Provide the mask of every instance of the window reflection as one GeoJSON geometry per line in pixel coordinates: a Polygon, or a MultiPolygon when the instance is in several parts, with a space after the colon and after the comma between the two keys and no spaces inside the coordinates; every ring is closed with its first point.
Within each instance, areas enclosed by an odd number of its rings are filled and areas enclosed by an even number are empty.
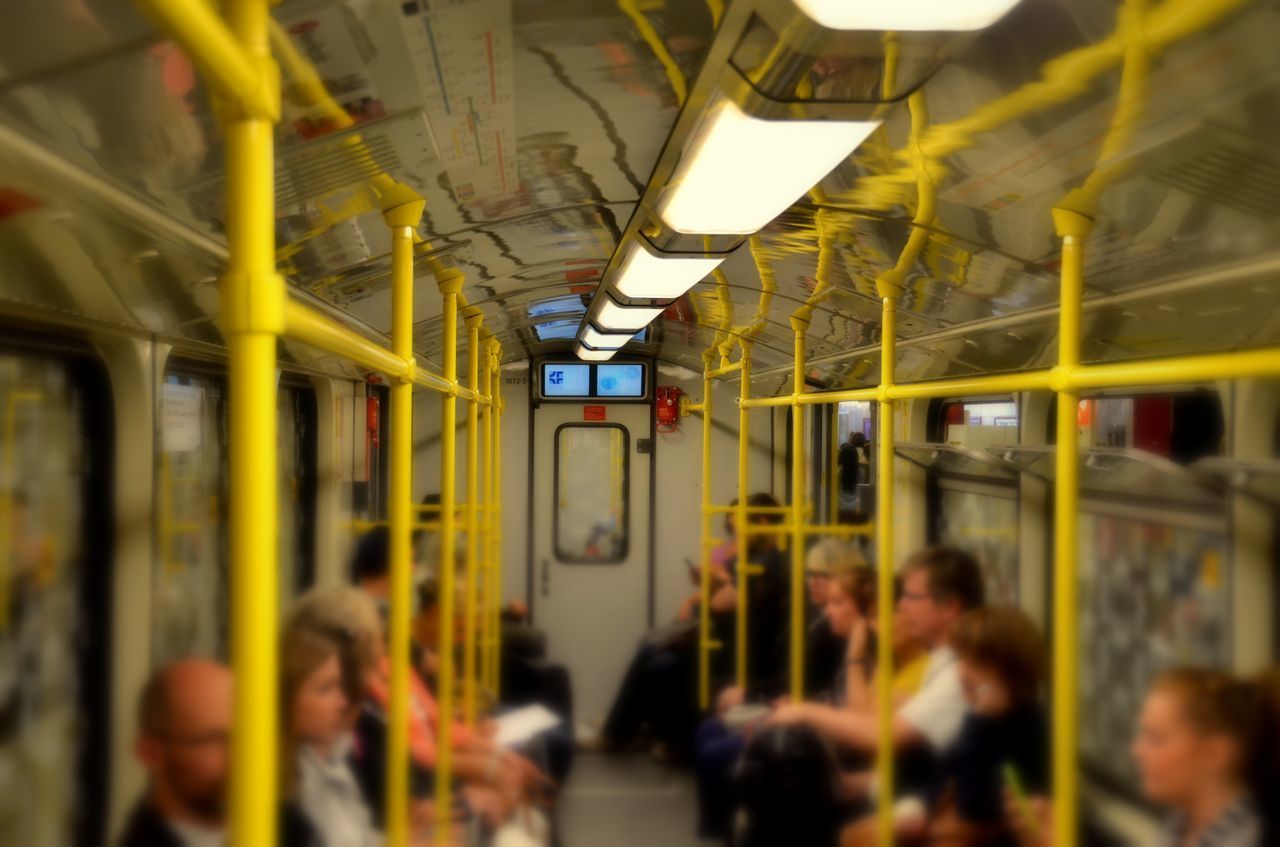
{"type": "Polygon", "coordinates": [[[86,643],[79,593],[83,574],[83,500],[86,473],[83,398],[62,362],[5,356],[0,357],[0,844],[57,845],[74,843],[73,828],[83,799],[79,795],[79,751],[84,719],[78,712],[82,671],[78,658],[86,643]]]}

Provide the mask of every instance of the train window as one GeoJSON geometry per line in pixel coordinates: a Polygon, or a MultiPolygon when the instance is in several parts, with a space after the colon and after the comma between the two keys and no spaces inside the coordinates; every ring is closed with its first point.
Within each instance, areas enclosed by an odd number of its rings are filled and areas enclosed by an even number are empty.
{"type": "MultiPolygon", "coordinates": [[[[1116,396],[1087,397],[1080,400],[1078,419],[1083,447],[1131,448],[1186,464],[1202,457],[1221,455],[1225,436],[1225,422],[1220,398],[1214,391],[1202,390],[1185,392],[1116,396]]],[[[1056,443],[1056,430],[1053,413],[1049,417],[1048,443],[1056,443]]]]}
{"type": "Polygon", "coordinates": [[[944,443],[955,446],[978,448],[1016,444],[1018,440],[1018,412],[1016,403],[1011,399],[1004,401],[961,402],[945,403],[941,409],[944,426],[941,439],[944,443]]]}
{"type": "Polygon", "coordinates": [[[836,505],[834,510],[840,520],[857,523],[866,521],[874,510],[874,457],[871,445],[874,422],[872,402],[852,401],[838,404],[834,409],[834,458],[831,470],[833,480],[831,494],[836,505]]]}
{"type": "Polygon", "coordinates": [[[955,546],[968,551],[977,558],[983,569],[987,601],[993,603],[1017,605],[1019,601],[1018,564],[1018,503],[1014,489],[1001,490],[994,487],[962,487],[941,479],[938,488],[938,518],[936,536],[938,542],[955,546]]]}
{"type": "Polygon", "coordinates": [[[100,820],[103,781],[100,750],[109,680],[105,665],[109,641],[103,634],[109,563],[109,473],[104,466],[111,434],[108,392],[100,372],[83,362],[0,353],[0,844],[83,844],[100,820]]]}
{"type": "Polygon", "coordinates": [[[584,564],[618,564],[625,560],[628,548],[629,506],[629,463],[628,434],[624,428],[614,425],[563,424],[556,432],[554,537],[556,556],[562,562],[584,564]]]}
{"type": "Polygon", "coordinates": [[[158,544],[153,660],[158,664],[191,654],[225,656],[228,644],[224,523],[221,518],[227,472],[226,465],[225,387],[219,378],[187,372],[169,372],[162,387],[157,522],[158,544]]]}
{"type": "Polygon", "coordinates": [[[1014,605],[1019,602],[1018,490],[1016,473],[987,449],[1018,444],[1018,406],[1012,398],[992,400],[943,402],[938,409],[933,432],[937,445],[900,445],[899,454],[923,466],[931,472],[932,538],[935,542],[952,545],[973,553],[983,570],[988,602],[1014,605]]]}
{"type": "Polygon", "coordinates": [[[1174,513],[1145,516],[1117,513],[1119,507],[1083,502],[1080,527],[1081,675],[1081,749],[1088,765],[1106,779],[1121,786],[1133,786],[1136,774],[1127,752],[1144,693],[1154,676],[1171,665],[1186,663],[1230,667],[1230,570],[1227,566],[1228,537],[1224,521],[1174,513]]]}
{"type": "Polygon", "coordinates": [[[278,396],[278,459],[280,470],[278,494],[280,502],[280,601],[286,606],[314,581],[314,518],[316,483],[316,434],[317,412],[314,392],[307,386],[281,385],[278,396]]]}

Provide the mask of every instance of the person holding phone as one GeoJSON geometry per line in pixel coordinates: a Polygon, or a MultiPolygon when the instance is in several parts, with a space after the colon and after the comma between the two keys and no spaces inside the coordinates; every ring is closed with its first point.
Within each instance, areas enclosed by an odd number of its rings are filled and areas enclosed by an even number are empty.
{"type": "MultiPolygon", "coordinates": [[[[1017,847],[1018,839],[1005,814],[1005,792],[1011,778],[1020,790],[1042,793],[1048,782],[1048,726],[1040,695],[1044,669],[1043,640],[1036,626],[1023,611],[1009,605],[971,610],[958,621],[950,639],[968,708],[957,740],[943,756],[926,791],[899,801],[897,819],[899,842],[1017,847]]],[[[874,821],[866,819],[845,832],[844,847],[874,843],[874,821]]]]}

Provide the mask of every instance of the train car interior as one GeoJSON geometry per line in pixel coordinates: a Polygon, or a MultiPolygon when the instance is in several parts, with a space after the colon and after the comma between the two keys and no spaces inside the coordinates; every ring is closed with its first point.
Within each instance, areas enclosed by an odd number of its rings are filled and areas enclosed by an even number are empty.
{"type": "Polygon", "coordinates": [[[0,845],[687,847],[1280,845],[1280,3],[1263,0],[7,0],[0,21],[0,845]]]}

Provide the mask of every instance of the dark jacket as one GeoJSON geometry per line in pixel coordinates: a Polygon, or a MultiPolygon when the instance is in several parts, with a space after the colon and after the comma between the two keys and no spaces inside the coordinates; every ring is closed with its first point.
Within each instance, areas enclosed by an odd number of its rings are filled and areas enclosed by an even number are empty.
{"type": "MultiPolygon", "coordinates": [[[[144,801],[135,806],[124,831],[116,847],[184,847],[179,838],[150,803],[144,801]]],[[[279,817],[281,847],[323,847],[323,842],[302,813],[291,804],[282,805],[279,817]]]]}

